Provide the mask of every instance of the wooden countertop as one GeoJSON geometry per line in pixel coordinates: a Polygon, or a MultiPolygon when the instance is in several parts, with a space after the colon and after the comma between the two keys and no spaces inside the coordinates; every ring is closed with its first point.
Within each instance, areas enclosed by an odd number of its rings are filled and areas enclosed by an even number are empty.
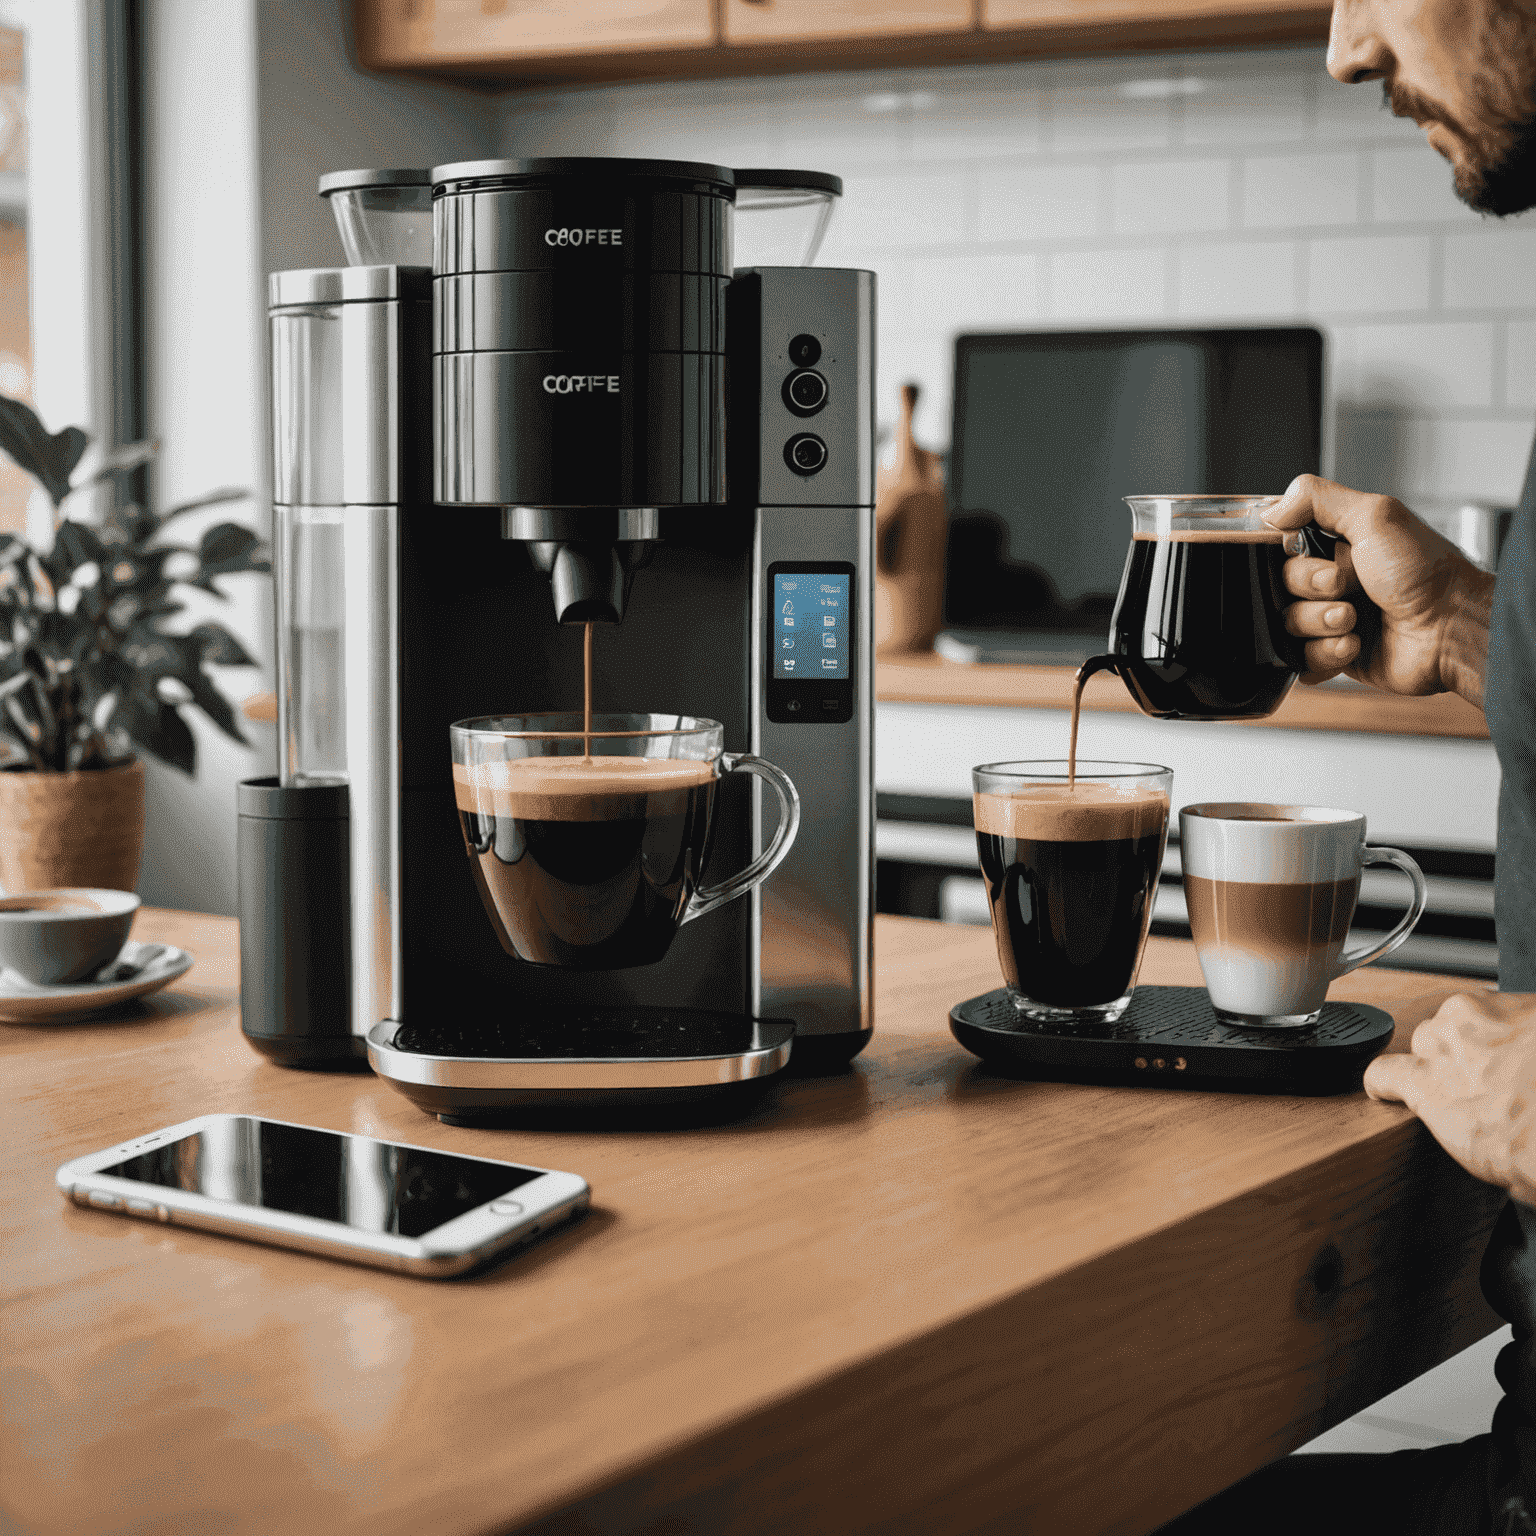
{"type": "MultiPolygon", "coordinates": [[[[876,669],[877,698],[883,702],[914,702],[1070,710],[1074,674],[1072,668],[950,662],[930,652],[879,659],[876,669]]],[[[1408,699],[1354,686],[1295,687],[1272,718],[1243,724],[1250,727],[1474,738],[1487,738],[1488,730],[1482,712],[1453,694],[1408,699]]],[[[1112,674],[1097,674],[1084,690],[1084,710],[1136,713],[1136,706],[1124,686],[1112,674]]]]}
{"type": "MultiPolygon", "coordinates": [[[[236,925],[230,919],[144,910],[135,936],[189,947],[198,963],[175,987],[107,1022],[0,1030],[9,1101],[0,1182],[7,1302],[0,1316],[5,1381],[0,1449],[0,1524],[39,1536],[121,1531],[457,1536],[496,1532],[836,1533],[989,1529],[1138,1533],[1374,1400],[1494,1327],[1475,1290],[1477,1260],[1499,1198],[1461,1173],[1403,1110],[1354,1097],[1315,1100],[1038,1084],[991,1077],[950,1038],[947,1007],[998,981],[989,932],[881,917],[876,1039],[848,1074],[787,1084],[741,1125],[666,1133],[538,1133],[444,1127],[371,1076],[287,1072],[264,1061],[238,1035],[236,925]],[[250,1112],[580,1171],[594,1186],[586,1222],[477,1279],[439,1284],[77,1209],[52,1187],[57,1164],[148,1130],[213,1110],[250,1112]]],[[[1366,969],[1334,989],[1416,1019],[1449,990],[1445,979],[1366,969]]],[[[1190,945],[1152,939],[1142,982],[1198,980],[1190,945]]]]}

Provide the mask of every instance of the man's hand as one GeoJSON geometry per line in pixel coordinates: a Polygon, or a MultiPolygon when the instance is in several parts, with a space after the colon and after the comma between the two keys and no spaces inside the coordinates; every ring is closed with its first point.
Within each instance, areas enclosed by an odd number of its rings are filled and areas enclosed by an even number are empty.
{"type": "Polygon", "coordinates": [[[1377,1056],[1365,1070],[1365,1090],[1374,1099],[1401,1102],[1417,1114],[1444,1149],[1475,1177],[1505,1189],[1521,1203],[1536,1206],[1536,994],[1487,993],[1453,995],[1415,1031],[1409,1052],[1377,1056]]]}
{"type": "Polygon", "coordinates": [[[1304,682],[1322,682],[1342,672],[1384,691],[1415,696],[1451,690],[1481,707],[1494,579],[1395,499],[1355,491],[1318,477],[1304,474],[1296,479],[1265,520],[1277,528],[1296,530],[1313,521],[1340,539],[1333,561],[1298,555],[1285,564],[1285,583],[1297,601],[1286,610],[1287,629],[1306,640],[1304,682]]]}

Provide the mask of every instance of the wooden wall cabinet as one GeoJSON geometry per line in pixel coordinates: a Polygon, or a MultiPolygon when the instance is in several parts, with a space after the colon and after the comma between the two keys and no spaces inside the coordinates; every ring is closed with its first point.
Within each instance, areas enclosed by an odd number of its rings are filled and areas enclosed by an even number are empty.
{"type": "Polygon", "coordinates": [[[500,75],[523,73],[521,65],[561,58],[600,64],[608,54],[659,53],[714,48],[717,38],[713,0],[355,0],[358,58],[365,68],[500,75]]]}
{"type": "Polygon", "coordinates": [[[497,83],[675,78],[899,65],[916,66],[952,61],[1320,39],[1326,36],[1330,6],[1320,0],[915,0],[354,0],[359,62],[366,68],[439,76],[475,77],[497,83]]]}
{"type": "Polygon", "coordinates": [[[973,0],[722,0],[723,42],[729,46],[771,45],[862,39],[870,42],[940,33],[966,33],[974,27],[973,0]]]}
{"type": "Polygon", "coordinates": [[[1038,36],[1044,42],[1054,36],[1073,48],[1100,50],[1236,41],[1290,40],[1300,37],[1326,36],[1331,5],[1326,3],[1300,3],[1296,0],[978,0],[983,30],[1022,30],[1038,36]]]}

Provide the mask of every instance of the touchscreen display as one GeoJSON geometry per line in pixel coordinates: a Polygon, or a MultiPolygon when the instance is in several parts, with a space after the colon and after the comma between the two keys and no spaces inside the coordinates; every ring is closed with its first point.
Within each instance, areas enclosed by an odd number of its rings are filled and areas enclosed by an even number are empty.
{"type": "Polygon", "coordinates": [[[849,646],[851,630],[849,612],[851,578],[848,574],[780,572],[774,576],[773,610],[775,615],[772,678],[777,679],[847,679],[849,675],[849,646]]]}
{"type": "Polygon", "coordinates": [[[364,1231],[415,1238],[542,1175],[540,1170],[491,1163],[349,1135],[272,1123],[249,1117],[230,1117],[192,1135],[132,1157],[99,1172],[150,1185],[189,1191],[215,1199],[326,1220],[364,1231]]]}

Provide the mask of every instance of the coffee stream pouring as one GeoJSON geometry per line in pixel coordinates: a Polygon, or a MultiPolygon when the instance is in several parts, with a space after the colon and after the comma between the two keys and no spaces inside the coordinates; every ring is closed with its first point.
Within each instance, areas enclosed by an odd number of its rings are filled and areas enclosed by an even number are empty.
{"type": "MultiPolygon", "coordinates": [[[[352,246],[388,257],[420,237],[421,187],[431,190],[433,266],[381,265],[276,274],[270,280],[283,766],[280,782],[242,786],[242,836],[253,851],[241,878],[246,1036],[277,1061],[322,1065],[363,1057],[424,1108],[445,1115],[732,1093],[783,1066],[843,1063],[869,1039],[873,856],[871,601],[873,494],[873,276],[814,267],[733,267],[734,198],[758,174],[671,160],[554,159],[465,162],[425,172],[344,173],[326,179],[354,226],[378,205],[395,232],[352,229],[352,246]],[[528,962],[507,951],[477,892],[455,799],[448,727],[461,720],[578,710],[584,695],[582,635],[600,628],[594,674],[599,709],[719,722],[724,757],[757,754],[797,787],[804,826],[760,889],[678,932],[660,960],[605,970],[528,962]],[[345,1008],[311,1004],[316,985],[345,975],[345,1008]],[[323,924],[333,914],[323,957],[296,919],[323,924]]],[[[708,837],[679,843],[713,888],[764,862],[778,819],[773,805],[735,777],[722,781],[708,837]]],[[[824,203],[841,190],[834,177],[805,175],[824,203]]]]}

